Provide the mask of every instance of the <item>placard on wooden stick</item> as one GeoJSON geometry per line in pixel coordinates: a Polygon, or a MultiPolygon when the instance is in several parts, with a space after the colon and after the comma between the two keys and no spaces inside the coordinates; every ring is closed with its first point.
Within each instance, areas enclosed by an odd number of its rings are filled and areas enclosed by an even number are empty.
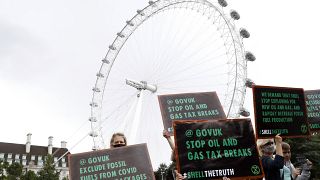
{"type": "Polygon", "coordinates": [[[188,179],[221,179],[225,176],[234,179],[259,178],[263,177],[263,171],[259,157],[252,125],[250,119],[233,119],[231,120],[199,121],[174,121],[174,128],[176,149],[175,149],[178,168],[180,173],[188,177],[188,179]]]}
{"type": "Polygon", "coordinates": [[[282,137],[302,137],[309,136],[310,134],[309,126],[307,120],[306,104],[304,96],[304,90],[300,88],[276,87],[266,86],[253,86],[253,94],[255,117],[256,134],[258,138],[269,138],[273,137],[277,134],[281,134],[282,137]]]}
{"type": "Polygon", "coordinates": [[[165,129],[172,133],[172,122],[176,120],[207,120],[222,119],[226,119],[226,116],[223,110],[222,106],[216,93],[217,92],[201,92],[197,93],[188,93],[176,94],[160,95],[158,96],[164,128],[165,129]]]}
{"type": "Polygon", "coordinates": [[[306,91],[305,92],[306,103],[307,111],[307,117],[309,124],[310,130],[314,132],[315,131],[320,131],[320,90],[308,90],[306,91]]]}
{"type": "Polygon", "coordinates": [[[123,180],[127,179],[134,180],[139,180],[146,179],[155,180],[153,171],[148,152],[146,144],[138,144],[134,145],[110,149],[101,150],[69,155],[69,172],[71,180],[84,180],[89,179],[100,180],[104,179],[113,180],[123,180]]]}

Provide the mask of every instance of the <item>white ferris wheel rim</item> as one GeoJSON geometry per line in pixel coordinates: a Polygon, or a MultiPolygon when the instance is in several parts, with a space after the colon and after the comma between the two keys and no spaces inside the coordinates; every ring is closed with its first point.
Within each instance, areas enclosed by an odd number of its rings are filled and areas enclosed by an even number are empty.
{"type": "MultiPolygon", "coordinates": [[[[120,86],[113,86],[115,75],[120,73],[115,72],[116,67],[121,55],[120,52],[125,51],[125,45],[130,43],[128,39],[132,37],[138,31],[142,24],[146,24],[151,17],[157,16],[171,9],[185,9],[199,12],[209,19],[213,19],[215,25],[220,33],[219,35],[224,43],[226,56],[225,57],[226,64],[228,64],[228,78],[225,83],[226,93],[225,100],[221,100],[224,107],[228,107],[225,113],[230,117],[239,117],[239,110],[242,106],[244,101],[247,64],[244,55],[244,51],[242,39],[231,18],[227,17],[219,3],[212,3],[205,0],[191,0],[187,1],[177,0],[160,0],[155,2],[150,1],[148,6],[141,10],[138,10],[136,15],[130,20],[126,24],[109,47],[108,51],[97,74],[97,78],[93,92],[92,102],[90,103],[91,109],[91,115],[90,119],[92,131],[91,135],[93,138],[94,149],[99,149],[104,148],[106,142],[104,136],[110,137],[110,133],[118,130],[114,126],[120,126],[133,129],[134,132],[129,132],[130,136],[137,132],[138,124],[137,120],[129,123],[128,121],[118,124],[114,121],[109,122],[111,117],[117,119],[113,116],[125,106],[124,110],[130,112],[138,109],[142,114],[132,119],[140,119],[143,114],[142,110],[144,105],[154,101],[158,94],[173,93],[173,91],[160,91],[163,86],[160,82],[153,82],[147,81],[147,83],[157,89],[155,92],[147,92],[135,90],[134,92],[130,90],[131,94],[126,96],[126,98],[118,97],[118,100],[109,98],[115,94],[122,94],[120,86]],[[107,98],[110,104],[119,101],[120,103],[106,115],[104,111],[109,108],[105,103],[107,98]],[[110,126],[108,134],[103,131],[105,125],[110,126]],[[111,93],[108,91],[113,88],[117,89],[111,93]],[[138,94],[141,98],[135,98],[138,94]]],[[[146,80],[144,79],[132,79],[138,82],[146,80]]],[[[122,83],[125,84],[125,79],[129,79],[132,77],[125,77],[122,83]]],[[[183,92],[189,92],[191,91],[179,89],[183,92]]],[[[196,75],[192,73],[192,78],[196,75]]],[[[174,77],[173,75],[166,78],[174,77]]],[[[213,76],[211,73],[209,78],[213,76]]],[[[158,136],[162,138],[160,133],[158,136]]],[[[183,69],[188,69],[188,66],[183,69]]],[[[145,67],[142,71],[146,70],[145,67]]]]}

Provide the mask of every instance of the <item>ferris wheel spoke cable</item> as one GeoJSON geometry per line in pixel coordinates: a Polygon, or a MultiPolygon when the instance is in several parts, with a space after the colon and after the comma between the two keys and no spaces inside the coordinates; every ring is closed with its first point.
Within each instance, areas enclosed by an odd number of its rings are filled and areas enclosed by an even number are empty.
{"type": "Polygon", "coordinates": [[[193,89],[193,92],[196,89],[202,89],[202,91],[209,91],[207,90],[215,91],[222,90],[220,89],[224,87],[222,86],[226,86],[226,83],[218,82],[212,83],[206,82],[208,83],[201,83],[183,84],[182,86],[182,82],[178,82],[180,83],[177,85],[171,84],[173,85],[166,85],[162,87],[160,84],[161,90],[168,89],[182,89],[180,90],[187,89],[193,89]],[[212,89],[213,88],[215,89],[212,89]]]}
{"type": "MultiPolygon", "coordinates": [[[[194,69],[192,68],[196,69],[197,66],[203,65],[203,63],[208,63],[208,61],[202,61],[204,60],[198,62],[198,63],[190,65],[186,67],[184,67],[178,70],[175,69],[171,71],[169,69],[168,72],[173,72],[170,74],[165,74],[167,75],[160,77],[162,78],[157,80],[161,82],[162,79],[170,79],[173,75],[178,74],[179,74],[186,71],[187,70],[194,69]]],[[[217,68],[224,66],[226,64],[219,64],[221,65],[217,65],[216,69],[217,68]]],[[[209,58],[213,60],[216,58],[209,58]]],[[[190,74],[189,77],[191,77],[190,74]]]]}
{"type": "Polygon", "coordinates": [[[167,48],[165,49],[165,53],[159,54],[162,55],[158,60],[163,61],[163,59],[169,59],[169,60],[174,59],[176,58],[172,58],[172,56],[176,56],[176,54],[180,54],[179,51],[179,49],[185,49],[185,46],[181,46],[185,40],[185,38],[181,38],[182,37],[187,37],[187,33],[184,28],[188,27],[191,32],[191,29],[195,29],[192,27],[186,25],[189,24],[194,24],[195,20],[195,19],[188,20],[189,21],[182,20],[182,22],[179,21],[182,19],[183,19],[181,14],[182,14],[181,10],[176,10],[171,14],[174,14],[170,17],[175,17],[175,14],[180,17],[175,18],[171,18],[172,20],[172,24],[167,28],[169,32],[168,31],[168,36],[162,41],[168,42],[171,48],[167,48]],[[180,25],[177,28],[175,25],[178,21],[180,25]],[[174,51],[172,51],[173,49],[176,50],[178,50],[178,52],[174,51]],[[175,52],[174,54],[172,53],[175,52]],[[180,40],[179,39],[180,36],[180,40]]]}
{"type": "MultiPolygon", "coordinates": [[[[186,59],[190,59],[194,56],[198,54],[196,53],[192,53],[194,54],[190,54],[186,59]]],[[[180,62],[179,59],[176,61],[177,65],[179,65],[179,63],[184,64],[182,63],[184,59],[180,58],[180,62]]],[[[170,67],[175,67],[177,66],[173,66],[172,63],[170,66],[168,65],[170,67]]],[[[216,56],[219,57],[221,56],[221,57],[225,54],[221,54],[221,55],[216,56]]],[[[212,60],[215,60],[217,58],[212,58],[212,60]]],[[[223,46],[220,46],[221,49],[223,46]]]]}
{"type": "MultiPolygon", "coordinates": [[[[205,29],[205,31],[208,31],[209,28],[204,28],[204,23],[202,23],[201,22],[200,27],[194,28],[191,29],[191,31],[194,31],[194,29],[197,31],[193,33],[192,32],[192,37],[190,38],[188,42],[187,42],[184,44],[191,45],[194,43],[192,42],[200,42],[195,40],[198,39],[202,39],[201,37],[205,34],[207,33],[202,31],[204,30],[202,29],[205,29]]],[[[196,52],[195,48],[187,49],[189,48],[181,48],[182,50],[183,51],[178,53],[180,54],[184,54],[186,51],[190,51],[191,53],[192,49],[195,53],[196,52]]],[[[183,38],[181,38],[181,41],[186,40],[183,38]]],[[[205,48],[201,48],[201,45],[199,48],[201,50],[205,48]]],[[[187,31],[185,31],[185,35],[187,35],[187,31]]],[[[198,20],[200,18],[193,18],[198,20]]],[[[191,47],[190,45],[189,47],[191,47]]],[[[207,42],[208,44],[208,41],[207,42]]]]}
{"type": "Polygon", "coordinates": [[[86,126],[88,122],[87,118],[86,120],[84,120],[82,124],[67,138],[67,142],[71,142],[69,140],[73,139],[78,132],[84,127],[85,127],[85,124],[86,126]]]}
{"type": "MultiPolygon", "coordinates": [[[[109,121],[105,121],[107,120],[111,120],[112,123],[109,122],[109,125],[112,125],[113,132],[117,131],[122,132],[126,132],[126,131],[131,124],[125,117],[126,114],[119,113],[122,111],[114,111],[112,115],[111,115],[107,118],[105,118],[103,124],[104,124],[109,121]]],[[[109,129],[110,129],[110,126],[103,126],[105,127],[109,129]]],[[[132,102],[131,107],[135,105],[132,102]]],[[[129,108],[125,108],[125,110],[127,109],[129,108]]]]}
{"type": "MultiPolygon", "coordinates": [[[[186,60],[191,59],[193,55],[194,56],[198,54],[193,54],[188,57],[184,58],[179,58],[176,62],[176,66],[173,65],[175,64],[169,64],[168,62],[168,69],[164,69],[169,72],[171,71],[172,73],[172,71],[175,72],[176,70],[172,68],[174,67],[178,67],[184,64],[183,62],[186,60]]],[[[198,64],[191,65],[187,68],[182,70],[183,71],[190,68],[196,67],[197,65],[201,65],[203,63],[207,63],[211,62],[206,60],[208,59],[199,58],[195,58],[198,59],[203,59],[201,60],[196,61],[197,63],[198,64]]],[[[162,77],[165,78],[169,78],[167,77],[162,77]]],[[[206,58],[208,58],[207,56],[206,58]]]]}
{"type": "MultiPolygon", "coordinates": [[[[167,57],[164,57],[164,59],[173,59],[172,56],[174,56],[176,54],[180,54],[180,55],[184,54],[183,52],[187,49],[187,45],[189,45],[190,44],[184,42],[188,39],[186,38],[178,38],[181,37],[188,37],[189,34],[191,34],[193,37],[195,33],[191,33],[195,28],[188,26],[188,24],[194,24],[195,20],[194,19],[196,18],[193,18],[191,23],[188,21],[183,21],[184,24],[183,24],[179,27],[177,32],[173,34],[173,38],[170,42],[172,43],[172,48],[170,49],[177,49],[177,52],[174,51],[171,51],[171,53],[167,53],[167,57]],[[188,32],[183,29],[187,27],[188,27],[188,32]],[[174,54],[172,53],[174,52],[174,54]]],[[[169,47],[168,50],[170,50],[169,47]]],[[[172,27],[174,27],[173,25],[172,27]]],[[[191,39],[193,39],[192,37],[191,39]]]]}
{"type": "Polygon", "coordinates": [[[106,58],[110,59],[111,65],[103,64],[100,72],[106,76],[104,80],[98,76],[96,85],[103,93],[94,92],[93,100],[98,104],[97,108],[92,107],[92,117],[96,117],[99,122],[94,128],[101,131],[108,136],[113,130],[120,129],[138,142],[147,142],[151,146],[151,159],[161,157],[167,157],[168,152],[164,149],[160,152],[152,148],[167,145],[161,135],[159,127],[162,127],[161,115],[156,95],[173,93],[203,91],[212,89],[223,95],[223,105],[233,117],[237,117],[238,109],[243,103],[244,89],[244,80],[246,76],[246,65],[242,40],[233,23],[231,17],[227,18],[222,6],[217,2],[209,2],[205,0],[191,0],[187,2],[180,0],[160,0],[150,4],[132,18],[120,32],[124,34],[123,38],[118,35],[113,44],[116,49],[109,48],[106,58]],[[132,117],[131,121],[128,117],[132,117]]]}
{"type": "Polygon", "coordinates": [[[157,62],[159,62],[158,60],[157,62]]]}
{"type": "MultiPolygon", "coordinates": [[[[159,93],[164,93],[168,91],[178,90],[182,91],[180,90],[191,88],[189,87],[199,88],[203,88],[203,90],[201,91],[207,90],[208,92],[208,85],[196,86],[198,85],[193,85],[189,86],[185,86],[173,87],[175,86],[171,87],[172,86],[168,87],[167,87],[159,89],[159,93]]],[[[219,84],[215,84],[215,86],[216,88],[220,86],[222,87],[226,84],[221,83],[219,84]]],[[[223,95],[224,98],[227,95],[223,95]]]]}
{"type": "MultiPolygon", "coordinates": [[[[193,33],[194,36],[191,40],[191,41],[194,40],[196,35],[200,33],[199,32],[197,33],[193,33]]],[[[184,50],[186,50],[186,48],[181,48],[184,50]]],[[[175,67],[173,66],[168,66],[171,67],[175,67]]],[[[200,27],[198,30],[201,29],[200,27]]],[[[180,38],[183,39],[185,38],[180,38]]],[[[191,43],[186,43],[189,44],[191,43]]],[[[203,48],[198,48],[201,49],[203,48]]],[[[180,54],[182,53],[177,53],[180,54]]],[[[185,32],[186,32],[186,31],[185,30],[185,32]]],[[[174,41],[173,40],[173,42],[174,42],[174,41]]]]}
{"type": "MultiPolygon", "coordinates": [[[[187,82],[191,80],[199,80],[195,83],[190,84],[189,82],[188,85],[188,86],[193,85],[200,84],[204,85],[208,87],[214,86],[215,84],[213,83],[208,84],[208,81],[204,81],[206,82],[200,81],[201,79],[202,81],[204,77],[206,77],[207,76],[202,76],[194,77],[191,76],[191,78],[178,79],[174,79],[170,80],[160,83],[158,83],[159,86],[162,85],[161,87],[167,86],[171,87],[173,87],[169,85],[172,84],[178,83],[187,82]]],[[[218,77],[215,79],[211,79],[210,78],[211,82],[217,82],[221,81],[218,79],[222,77],[221,75],[227,75],[224,73],[218,73],[220,74],[212,74],[214,77],[215,75],[218,77]]]]}
{"type": "MultiPolygon", "coordinates": [[[[194,79],[203,78],[209,76],[216,79],[220,78],[223,76],[227,76],[230,74],[223,72],[221,72],[220,68],[212,68],[211,70],[209,69],[210,67],[203,68],[205,67],[203,67],[200,72],[193,72],[193,68],[189,68],[187,72],[187,70],[182,70],[169,74],[171,75],[167,75],[166,74],[167,78],[164,78],[158,79],[157,83],[160,84],[170,83],[180,81],[186,80],[190,79],[190,80],[194,79]]],[[[221,65],[221,67],[224,67],[226,65],[221,65]]]]}
{"type": "Polygon", "coordinates": [[[58,160],[53,163],[54,164],[59,163],[60,159],[64,158],[70,151],[71,153],[72,148],[73,149],[78,145],[86,138],[90,135],[87,133],[85,134],[87,135],[85,135],[76,143],[70,148],[69,147],[67,152],[66,152],[57,159],[58,160]]]}
{"type": "MultiPolygon", "coordinates": [[[[164,73],[168,75],[164,76],[162,76],[162,79],[166,79],[172,76],[172,75],[180,73],[186,70],[187,69],[196,67],[197,65],[201,65],[201,62],[206,63],[210,63],[210,61],[213,61],[220,56],[223,56],[223,54],[220,55],[215,58],[214,57],[212,58],[207,58],[211,60],[209,61],[203,61],[205,60],[196,61],[199,63],[190,65],[189,66],[184,68],[177,72],[176,69],[171,69],[173,68],[167,69],[166,68],[166,72],[173,72],[172,74],[164,73]]],[[[174,67],[178,67],[177,66],[179,67],[179,64],[178,64],[174,67]]],[[[174,66],[174,64],[170,65],[173,66],[174,66]]]]}
{"type": "Polygon", "coordinates": [[[128,102],[135,100],[136,94],[135,92],[135,94],[125,98],[127,99],[121,103],[112,111],[108,114],[107,115],[106,117],[102,117],[102,124],[104,124],[109,117],[110,117],[118,111],[120,111],[122,107],[127,106],[125,105],[131,104],[128,102]]]}
{"type": "MultiPolygon", "coordinates": [[[[174,10],[173,12],[172,10],[171,21],[171,25],[166,29],[168,30],[167,35],[163,40],[162,42],[168,42],[172,44],[170,44],[172,48],[167,48],[164,50],[166,51],[162,53],[164,54],[158,54],[162,56],[158,57],[160,58],[155,60],[169,59],[166,57],[170,55],[170,53],[171,49],[177,49],[178,46],[180,42],[177,39],[178,35],[181,34],[182,28],[185,27],[187,22],[185,21],[180,22],[180,26],[178,28],[173,24],[176,24],[177,18],[173,18],[177,16],[174,15],[180,16],[182,15],[179,15],[181,11],[174,10]],[[174,28],[175,27],[177,28],[174,28]],[[169,38],[169,41],[168,40],[169,38]]],[[[179,40],[182,41],[182,38],[179,40]]]]}

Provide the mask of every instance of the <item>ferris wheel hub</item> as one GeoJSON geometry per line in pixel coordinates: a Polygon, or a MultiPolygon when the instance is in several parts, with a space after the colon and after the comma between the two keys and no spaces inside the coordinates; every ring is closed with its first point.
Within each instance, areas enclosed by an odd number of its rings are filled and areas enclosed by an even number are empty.
{"type": "Polygon", "coordinates": [[[140,81],[140,82],[135,80],[127,79],[126,80],[126,84],[135,88],[138,90],[148,90],[152,92],[153,93],[157,91],[157,86],[153,84],[148,84],[147,81],[140,81]]]}

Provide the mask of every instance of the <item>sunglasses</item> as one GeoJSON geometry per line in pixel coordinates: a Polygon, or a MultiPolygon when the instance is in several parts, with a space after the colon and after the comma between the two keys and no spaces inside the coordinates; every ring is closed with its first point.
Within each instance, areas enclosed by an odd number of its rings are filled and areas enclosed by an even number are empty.
{"type": "Polygon", "coordinates": [[[271,141],[270,141],[265,144],[263,145],[266,146],[273,145],[275,143],[271,141]]]}

